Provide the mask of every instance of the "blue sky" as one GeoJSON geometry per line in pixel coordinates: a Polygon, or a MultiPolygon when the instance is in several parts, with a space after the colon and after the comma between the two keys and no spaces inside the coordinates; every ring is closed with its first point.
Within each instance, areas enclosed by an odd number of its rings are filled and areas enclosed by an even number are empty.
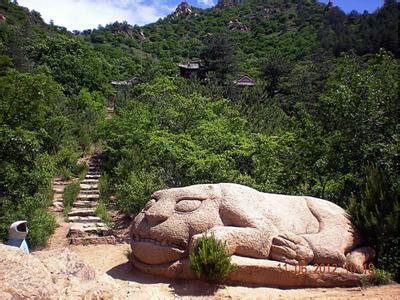
{"type": "MultiPolygon", "coordinates": [[[[142,25],[157,21],[158,19],[167,15],[174,11],[176,7],[182,0],[56,0],[17,0],[20,5],[40,12],[46,22],[53,20],[56,25],[64,26],[69,30],[79,30],[97,28],[98,24],[105,25],[117,21],[121,22],[125,20],[132,24],[142,25]]],[[[334,4],[340,6],[344,11],[348,12],[354,9],[361,12],[365,10],[373,11],[383,4],[383,0],[334,0],[334,4]]],[[[191,5],[202,8],[214,6],[217,0],[188,0],[191,5]]],[[[325,4],[329,0],[320,0],[325,4]]]]}
{"type": "MultiPolygon", "coordinates": [[[[362,12],[365,10],[372,12],[376,10],[378,8],[383,5],[384,1],[385,0],[334,0],[334,5],[337,6],[341,7],[345,12],[349,12],[353,10],[360,11],[358,12],[362,12]]],[[[328,0],[323,0],[322,3],[328,3],[328,0]]]]}

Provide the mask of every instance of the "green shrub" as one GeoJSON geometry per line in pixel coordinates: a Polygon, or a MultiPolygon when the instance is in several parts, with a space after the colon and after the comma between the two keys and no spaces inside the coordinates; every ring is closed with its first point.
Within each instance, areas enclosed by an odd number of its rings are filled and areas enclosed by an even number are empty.
{"type": "Polygon", "coordinates": [[[150,196],[153,192],[158,190],[163,187],[158,181],[158,180],[154,174],[150,172],[146,174],[140,171],[136,171],[130,173],[123,183],[116,186],[117,190],[116,196],[117,200],[116,205],[119,211],[123,213],[128,215],[137,213],[144,207],[150,196]]]}
{"type": "Polygon", "coordinates": [[[80,186],[79,182],[75,182],[68,184],[65,188],[63,195],[64,215],[67,215],[70,211],[74,202],[76,199],[80,191],[80,186]]]}
{"type": "Polygon", "coordinates": [[[32,247],[37,247],[41,248],[47,246],[47,241],[49,237],[54,231],[58,226],[54,217],[50,213],[43,209],[37,209],[34,213],[28,225],[29,227],[28,238],[30,242],[32,247]]]}
{"type": "Polygon", "coordinates": [[[103,222],[108,223],[110,223],[112,220],[111,216],[108,214],[107,210],[107,206],[105,202],[101,201],[100,201],[97,206],[95,212],[97,216],[101,218],[103,222]]]}
{"type": "Polygon", "coordinates": [[[77,171],[76,175],[79,175],[79,179],[80,181],[84,180],[88,172],[89,168],[87,164],[86,163],[82,163],[82,164],[77,165],[77,170],[75,171],[77,171]]]}
{"type": "Polygon", "coordinates": [[[399,191],[394,188],[395,184],[391,182],[390,177],[386,176],[384,172],[375,166],[372,165],[365,168],[365,177],[361,183],[361,191],[360,195],[354,195],[349,206],[349,211],[353,218],[354,223],[361,229],[366,239],[366,244],[373,247],[377,253],[375,261],[377,267],[386,270],[394,275],[395,280],[399,281],[400,277],[399,271],[400,267],[400,253],[398,231],[398,221],[400,218],[399,191]]]}
{"type": "Polygon", "coordinates": [[[379,269],[375,269],[373,273],[371,275],[363,277],[361,281],[362,286],[379,285],[383,285],[388,284],[392,281],[393,277],[392,274],[384,270],[379,269]]]}
{"type": "Polygon", "coordinates": [[[100,193],[100,199],[105,202],[108,203],[112,194],[112,187],[108,174],[101,174],[103,175],[99,178],[98,185],[100,193]]]}
{"type": "Polygon", "coordinates": [[[221,282],[225,280],[230,273],[234,271],[235,267],[231,262],[230,258],[226,252],[224,245],[219,241],[215,239],[216,238],[212,235],[209,237],[202,237],[197,240],[193,252],[189,255],[190,263],[190,269],[196,273],[199,278],[203,278],[210,282],[221,282]]]}
{"type": "Polygon", "coordinates": [[[67,145],[60,149],[54,157],[55,166],[58,171],[58,175],[64,179],[68,179],[73,177],[73,175],[77,173],[78,169],[76,162],[79,158],[80,152],[75,142],[68,142],[67,145]]]}

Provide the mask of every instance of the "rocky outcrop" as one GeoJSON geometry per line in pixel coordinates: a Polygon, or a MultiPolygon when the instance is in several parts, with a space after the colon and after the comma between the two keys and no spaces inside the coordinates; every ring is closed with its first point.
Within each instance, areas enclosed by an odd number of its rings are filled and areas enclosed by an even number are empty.
{"type": "Polygon", "coordinates": [[[174,13],[174,16],[179,17],[177,16],[184,15],[192,15],[193,12],[191,6],[186,2],[181,2],[183,3],[179,4],[174,13]]]}
{"type": "Polygon", "coordinates": [[[9,299],[114,299],[118,298],[118,290],[110,277],[104,274],[101,274],[84,264],[76,255],[67,249],[60,250],[44,251],[32,254],[26,254],[18,248],[0,244],[0,299],[4,300],[9,299]]]}
{"type": "Polygon", "coordinates": [[[228,25],[228,29],[232,31],[248,32],[250,31],[250,27],[242,23],[237,19],[234,21],[229,21],[228,25]]]}
{"type": "Polygon", "coordinates": [[[224,244],[228,254],[237,257],[239,267],[231,276],[232,281],[244,283],[253,283],[282,286],[318,286],[355,285],[362,276],[355,272],[363,270],[363,264],[374,256],[371,248],[357,249],[362,239],[346,212],[338,206],[328,201],[311,197],[291,196],[262,193],[241,185],[223,184],[198,185],[159,191],[153,194],[152,198],[134,220],[131,229],[132,262],[134,266],[146,272],[180,278],[192,278],[193,274],[186,270],[187,258],[197,239],[205,235],[213,235],[224,244]],[[289,270],[295,266],[303,271],[289,270]],[[324,267],[320,273],[317,266],[324,267]],[[285,276],[292,279],[283,280],[285,276]],[[349,272],[347,265],[352,266],[349,272]],[[255,276],[244,276],[248,273],[255,276]],[[285,266],[283,271],[279,265],[285,266]],[[276,278],[283,279],[276,282],[276,278]]]}

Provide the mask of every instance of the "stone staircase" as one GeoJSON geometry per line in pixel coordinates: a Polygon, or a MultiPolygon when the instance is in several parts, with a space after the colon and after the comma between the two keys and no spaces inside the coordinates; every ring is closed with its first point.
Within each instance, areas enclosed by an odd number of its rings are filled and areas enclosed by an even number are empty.
{"type": "Polygon", "coordinates": [[[63,201],[63,195],[66,184],[67,185],[71,183],[72,182],[68,180],[64,180],[61,178],[55,178],[53,182],[53,187],[52,185],[53,192],[53,196],[52,211],[57,212],[63,212],[64,208],[63,201]]]}
{"type": "Polygon", "coordinates": [[[68,213],[68,222],[71,224],[68,236],[70,244],[78,245],[99,244],[115,244],[116,242],[112,229],[107,226],[107,224],[103,223],[100,217],[97,217],[95,213],[100,195],[98,187],[98,181],[100,177],[101,155],[97,155],[92,157],[89,163],[89,170],[85,178],[80,185],[80,192],[76,200],[70,213],[68,213]]]}

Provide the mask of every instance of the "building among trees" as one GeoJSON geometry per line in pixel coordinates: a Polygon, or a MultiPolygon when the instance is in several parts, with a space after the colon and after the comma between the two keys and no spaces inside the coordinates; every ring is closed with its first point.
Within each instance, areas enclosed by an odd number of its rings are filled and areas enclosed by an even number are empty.
{"type": "Polygon", "coordinates": [[[234,81],[233,82],[234,85],[240,87],[244,87],[248,86],[250,87],[255,85],[255,80],[251,77],[248,75],[244,75],[238,79],[234,81]]]}
{"type": "Polygon", "coordinates": [[[188,79],[192,77],[193,75],[197,77],[199,70],[200,72],[201,64],[199,60],[190,60],[185,64],[178,64],[178,65],[180,69],[180,76],[185,78],[188,79]]]}

